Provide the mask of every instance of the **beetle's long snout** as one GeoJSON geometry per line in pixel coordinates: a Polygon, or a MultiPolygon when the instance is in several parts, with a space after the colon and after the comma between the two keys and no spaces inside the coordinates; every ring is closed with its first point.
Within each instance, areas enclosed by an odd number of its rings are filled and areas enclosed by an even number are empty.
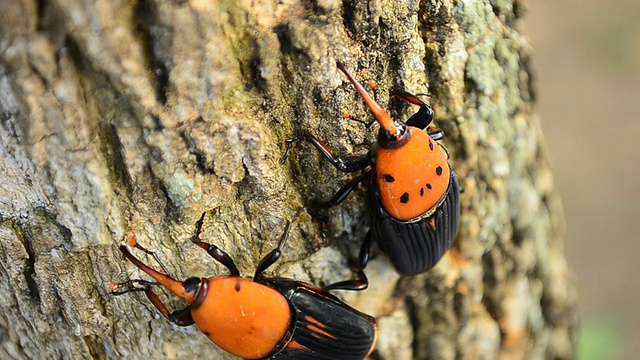
{"type": "Polygon", "coordinates": [[[174,279],[168,275],[160,272],[150,267],[135,257],[126,246],[123,245],[119,247],[120,250],[126,258],[141,270],[147,274],[161,285],[165,287],[177,296],[180,297],[190,304],[195,299],[195,292],[186,292],[183,282],[174,279]]]}
{"type": "Polygon", "coordinates": [[[365,102],[374,116],[377,121],[379,122],[381,127],[387,132],[392,135],[398,135],[398,129],[396,128],[394,120],[390,116],[366,91],[362,85],[352,76],[350,72],[346,70],[342,63],[338,63],[337,66],[347,77],[354,86],[365,102]]]}

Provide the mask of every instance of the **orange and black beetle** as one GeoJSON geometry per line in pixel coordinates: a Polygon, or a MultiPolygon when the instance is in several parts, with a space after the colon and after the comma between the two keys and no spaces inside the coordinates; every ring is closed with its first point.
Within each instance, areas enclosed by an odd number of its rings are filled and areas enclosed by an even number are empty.
{"type": "Polygon", "coordinates": [[[367,156],[336,156],[329,148],[308,132],[286,140],[287,149],[282,159],[286,161],[293,143],[303,139],[311,143],[338,169],[345,172],[355,172],[372,167],[343,186],[326,205],[333,206],[340,204],[353,189],[366,178],[370,178],[368,189],[372,231],[365,239],[359,256],[366,262],[373,238],[400,273],[410,275],[421,273],[433,267],[449,248],[457,235],[459,228],[460,204],[459,200],[460,188],[456,175],[450,167],[446,150],[435,141],[443,139],[443,132],[438,129],[424,130],[432,123],[433,113],[431,106],[417,96],[404,92],[393,94],[405,101],[420,106],[420,110],[405,123],[395,120],[366,92],[362,85],[339,63],[338,68],[345,74],[360,94],[380,125],[378,140],[367,156]]]}
{"type": "Polygon", "coordinates": [[[324,290],[308,284],[290,279],[264,277],[263,272],[279,259],[286,242],[289,222],[276,248],[263,258],[257,267],[253,281],[240,277],[239,271],[230,256],[214,245],[207,244],[197,239],[194,243],[204,249],[217,261],[229,269],[230,275],[197,278],[193,277],[183,281],[176,280],[166,274],[165,268],[154,254],[137,244],[133,233],[129,237],[129,245],[151,254],[158,261],[164,273],[151,268],[132,255],[125,245],[119,248],[127,259],[156,281],[134,280],[112,284],[112,294],[119,295],[133,291],[143,291],[155,307],[170,321],[180,326],[188,326],[195,323],[211,341],[227,352],[248,359],[363,359],[371,353],[377,341],[377,327],[375,319],[354,309],[327,292],[326,289],[360,290],[367,287],[366,279],[346,281],[327,286],[324,290]],[[189,305],[185,308],[171,313],[152,288],[160,284],[182,299],[189,305]]]}

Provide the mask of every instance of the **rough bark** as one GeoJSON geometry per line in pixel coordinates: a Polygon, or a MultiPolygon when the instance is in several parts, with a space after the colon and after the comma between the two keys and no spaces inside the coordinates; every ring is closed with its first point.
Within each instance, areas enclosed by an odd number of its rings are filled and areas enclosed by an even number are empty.
{"type": "MultiPolygon", "coordinates": [[[[401,119],[416,110],[388,98],[389,89],[399,88],[418,93],[430,92],[438,126],[444,129],[452,165],[464,185],[461,232],[452,249],[433,270],[420,276],[400,278],[382,255],[375,256],[366,270],[372,286],[365,292],[339,294],[354,306],[379,318],[380,336],[375,359],[473,359],[572,358],[575,352],[576,296],[562,252],[562,209],[555,194],[544,141],[535,111],[530,64],[531,49],[520,31],[524,1],[391,1],[183,1],[4,0],[0,2],[0,248],[0,359],[96,358],[234,358],[215,347],[196,327],[180,328],[165,322],[142,294],[110,295],[110,282],[143,276],[116,251],[131,229],[143,245],[156,251],[175,277],[221,274],[224,270],[190,242],[200,215],[207,211],[202,238],[228,251],[245,274],[251,274],[258,259],[274,246],[286,220],[314,201],[326,200],[346,179],[307,145],[300,145],[285,164],[279,164],[284,139],[305,129],[313,132],[339,153],[366,153],[375,140],[375,130],[340,118],[341,110],[368,117],[364,104],[334,65],[342,60],[359,78],[377,80],[379,101],[401,119]]],[[[350,276],[346,259],[356,251],[368,226],[362,190],[328,213],[330,236],[322,237],[316,221],[305,212],[293,227],[288,248],[273,273],[323,285],[350,276]]],[[[183,304],[165,294],[170,307],[183,304]]]]}

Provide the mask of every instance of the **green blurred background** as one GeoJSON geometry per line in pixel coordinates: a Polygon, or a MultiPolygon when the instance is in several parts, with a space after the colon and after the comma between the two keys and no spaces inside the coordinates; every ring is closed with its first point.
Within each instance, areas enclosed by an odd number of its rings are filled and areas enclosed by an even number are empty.
{"type": "Polygon", "coordinates": [[[563,199],[567,221],[566,252],[569,263],[574,271],[580,295],[581,328],[580,359],[640,359],[640,264],[640,94],[640,0],[595,1],[591,0],[539,1],[529,0],[524,29],[534,48],[534,63],[538,100],[538,106],[552,159],[556,185],[563,199]]]}

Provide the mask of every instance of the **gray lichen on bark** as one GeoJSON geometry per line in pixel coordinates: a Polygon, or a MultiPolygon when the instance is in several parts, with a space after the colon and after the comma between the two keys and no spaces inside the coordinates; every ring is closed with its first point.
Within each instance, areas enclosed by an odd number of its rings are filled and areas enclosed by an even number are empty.
{"type": "MultiPolygon", "coordinates": [[[[430,273],[401,279],[380,253],[366,267],[372,288],[361,293],[338,294],[354,306],[379,318],[380,340],[374,356],[381,359],[572,358],[575,352],[576,296],[562,252],[562,210],[555,193],[543,136],[535,112],[530,63],[531,50],[519,27],[525,8],[523,1],[335,1],[299,2],[253,1],[54,1],[0,2],[0,163],[0,358],[234,358],[215,347],[195,328],[177,328],[164,320],[142,294],[110,295],[110,282],[143,276],[116,251],[131,229],[143,245],[156,251],[176,278],[221,274],[225,270],[191,244],[196,222],[205,211],[202,238],[228,251],[245,275],[251,274],[257,261],[274,246],[287,220],[314,201],[326,200],[349,177],[337,172],[308,145],[300,144],[285,164],[279,164],[285,138],[309,129],[340,154],[365,154],[375,140],[375,132],[340,117],[341,110],[367,118],[365,106],[334,65],[341,60],[361,80],[376,80],[379,101],[400,119],[416,110],[389,98],[390,89],[400,88],[416,93],[430,92],[438,126],[444,129],[452,165],[464,185],[461,234],[450,252],[430,273]]],[[[341,206],[328,211],[330,237],[322,238],[316,222],[306,211],[293,227],[289,245],[273,273],[323,285],[348,277],[347,258],[356,251],[368,227],[363,190],[359,190],[341,206]]],[[[171,308],[185,305],[163,293],[171,308]]]]}

